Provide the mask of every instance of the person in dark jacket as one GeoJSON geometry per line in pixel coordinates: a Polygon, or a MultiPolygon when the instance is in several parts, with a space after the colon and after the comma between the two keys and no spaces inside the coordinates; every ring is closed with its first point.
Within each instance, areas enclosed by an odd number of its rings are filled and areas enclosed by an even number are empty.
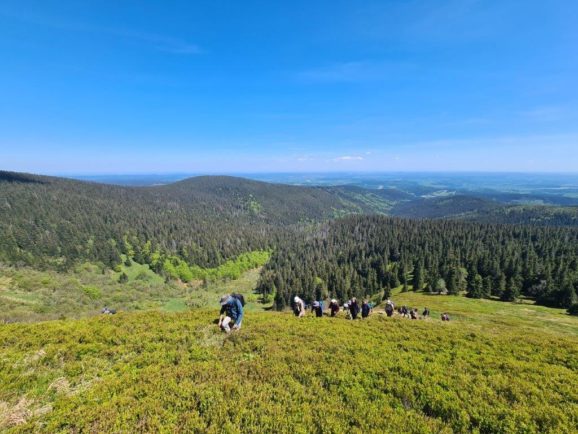
{"type": "Polygon", "coordinates": [[[243,307],[239,299],[230,295],[224,295],[220,300],[221,308],[219,322],[219,327],[223,330],[228,333],[231,331],[230,323],[234,322],[232,329],[237,330],[241,328],[244,313],[243,311],[243,307]]]}
{"type": "Polygon", "coordinates": [[[314,300],[312,309],[315,314],[316,317],[322,317],[323,315],[323,309],[320,302],[319,301],[315,301],[314,300]]]}
{"type": "Polygon", "coordinates": [[[385,311],[388,317],[392,317],[394,312],[395,307],[394,303],[390,300],[388,299],[385,306],[385,311]]]}
{"type": "Polygon", "coordinates": [[[372,309],[370,304],[369,304],[368,300],[364,300],[362,304],[361,311],[362,318],[366,318],[369,316],[372,309]]]}
{"type": "Polygon", "coordinates": [[[338,301],[336,299],[332,299],[329,305],[329,308],[331,313],[331,317],[335,317],[339,311],[340,309],[338,301]]]}
{"type": "Polygon", "coordinates": [[[351,316],[351,317],[353,320],[357,319],[360,309],[357,301],[355,297],[353,298],[352,298],[349,304],[349,308],[351,316]]]}

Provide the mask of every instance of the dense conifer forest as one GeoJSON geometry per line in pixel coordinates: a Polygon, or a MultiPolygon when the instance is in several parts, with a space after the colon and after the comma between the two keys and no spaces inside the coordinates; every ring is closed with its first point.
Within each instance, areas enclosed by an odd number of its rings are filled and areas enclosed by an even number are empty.
{"type": "Polygon", "coordinates": [[[356,207],[344,203],[325,190],[270,184],[230,177],[199,177],[164,186],[145,188],[134,188],[81,182],[58,178],[0,172],[0,261],[43,267],[50,266],[65,270],[77,261],[95,261],[111,268],[120,263],[122,254],[130,256],[137,262],[153,264],[157,269],[165,257],[172,256],[202,267],[214,267],[245,252],[268,249],[277,244],[279,229],[288,225],[330,218],[336,214],[357,211],[356,207]]]}
{"type": "Polygon", "coordinates": [[[450,221],[414,220],[377,216],[352,216],[322,224],[297,233],[278,247],[263,272],[259,287],[263,294],[275,294],[275,306],[280,309],[290,305],[293,295],[299,295],[308,300],[318,300],[333,296],[343,301],[353,296],[364,297],[380,293],[387,298],[393,288],[403,285],[403,290],[424,291],[436,293],[458,294],[464,292],[472,298],[498,298],[505,301],[513,301],[522,296],[533,298],[539,303],[555,307],[569,307],[576,302],[576,290],[578,286],[578,229],[529,226],[483,224],[450,221]]]}
{"type": "Polygon", "coordinates": [[[389,212],[390,215],[401,217],[437,219],[447,219],[471,221],[486,223],[524,224],[544,226],[578,226],[578,206],[537,205],[501,203],[488,199],[479,197],[462,195],[425,199],[418,199],[396,203],[389,212]]]}

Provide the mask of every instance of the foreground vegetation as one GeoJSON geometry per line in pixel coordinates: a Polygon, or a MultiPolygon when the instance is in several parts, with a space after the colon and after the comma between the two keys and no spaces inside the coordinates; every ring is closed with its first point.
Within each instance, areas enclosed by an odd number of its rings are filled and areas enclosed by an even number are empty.
{"type": "Polygon", "coordinates": [[[408,293],[396,297],[397,302],[417,305],[427,300],[434,311],[449,310],[454,320],[446,324],[434,318],[416,321],[375,314],[366,321],[309,317],[299,320],[286,313],[249,313],[240,332],[227,336],[219,332],[214,322],[218,308],[177,313],[147,312],[36,324],[0,325],[0,427],[10,432],[130,432],[136,430],[154,432],[435,432],[574,433],[578,422],[578,320],[549,308],[408,293]]]}

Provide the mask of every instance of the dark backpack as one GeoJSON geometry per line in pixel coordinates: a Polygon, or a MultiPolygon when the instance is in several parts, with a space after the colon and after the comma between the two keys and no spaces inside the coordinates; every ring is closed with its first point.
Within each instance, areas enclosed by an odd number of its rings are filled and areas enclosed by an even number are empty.
{"type": "Polygon", "coordinates": [[[231,296],[239,300],[242,306],[244,307],[245,305],[245,300],[243,295],[242,294],[234,293],[235,294],[231,294],[231,296]]]}

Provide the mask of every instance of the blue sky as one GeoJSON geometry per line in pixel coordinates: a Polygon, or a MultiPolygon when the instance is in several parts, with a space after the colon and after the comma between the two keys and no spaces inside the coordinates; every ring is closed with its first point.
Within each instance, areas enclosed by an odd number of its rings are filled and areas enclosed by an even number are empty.
{"type": "Polygon", "coordinates": [[[153,173],[174,172],[209,173],[297,171],[578,171],[578,2],[573,0],[289,1],[100,1],[96,2],[4,0],[0,4],[0,169],[56,174],[79,173],[153,173]]]}

